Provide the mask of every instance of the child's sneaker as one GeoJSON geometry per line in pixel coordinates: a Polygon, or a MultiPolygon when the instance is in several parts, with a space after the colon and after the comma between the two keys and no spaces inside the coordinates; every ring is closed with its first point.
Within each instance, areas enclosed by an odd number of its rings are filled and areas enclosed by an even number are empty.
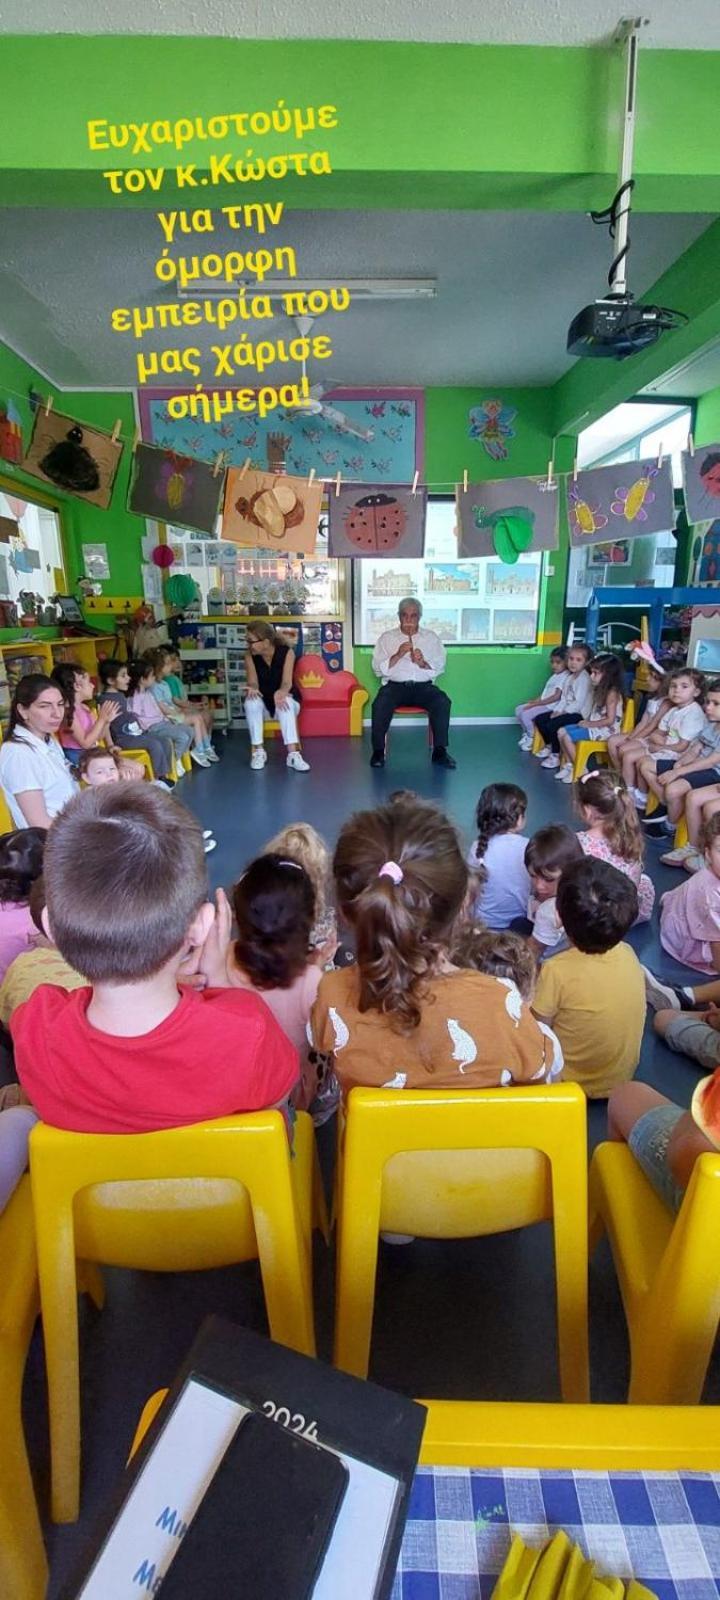
{"type": "Polygon", "coordinates": [[[695,998],[691,988],[675,986],[661,982],[651,970],[642,965],[645,984],[646,999],[648,1004],[653,1011],[668,1009],[683,1011],[693,1010],[695,1005],[695,998]]]}
{"type": "Polygon", "coordinates": [[[683,864],[684,870],[692,874],[699,872],[705,867],[705,862],[704,857],[698,850],[693,850],[692,854],[686,858],[683,864]]]}
{"type": "Polygon", "coordinates": [[[536,759],[545,760],[548,755],[548,747],[543,744],[539,750],[532,752],[536,759]]]}
{"type": "Polygon", "coordinates": [[[682,867],[687,859],[695,853],[695,847],[690,844],[686,844],[678,847],[660,856],[660,861],[664,864],[673,867],[682,867]]]}
{"type": "Polygon", "coordinates": [[[559,781],[564,783],[568,783],[572,781],[572,776],[573,768],[572,763],[564,762],[555,773],[555,781],[559,781]]]}
{"type": "Polygon", "coordinates": [[[204,752],[194,747],[189,753],[192,761],[197,765],[202,767],[207,768],[210,764],[204,752]]]}
{"type": "Polygon", "coordinates": [[[629,788],[630,795],[635,805],[638,810],[645,811],[648,798],[647,793],[636,788],[629,788]]]}
{"type": "Polygon", "coordinates": [[[212,853],[217,847],[217,841],[212,837],[204,840],[204,853],[207,854],[212,853]]]}
{"type": "Polygon", "coordinates": [[[216,763],[220,761],[220,757],[212,745],[208,745],[204,747],[202,752],[206,758],[207,762],[212,763],[216,763]]]}
{"type": "Polygon", "coordinates": [[[518,744],[518,748],[523,751],[528,752],[532,750],[532,745],[533,741],[531,737],[527,735],[523,735],[518,744]]]}
{"type": "Polygon", "coordinates": [[[560,766],[560,760],[559,756],[552,752],[546,756],[542,763],[543,768],[547,770],[554,770],[560,766]]]}
{"type": "Polygon", "coordinates": [[[267,760],[267,754],[264,748],[253,751],[250,763],[251,770],[257,771],[261,770],[265,767],[267,760]]]}
{"type": "Polygon", "coordinates": [[[306,772],[310,770],[309,763],[303,757],[299,751],[293,751],[288,754],[286,761],[286,766],[293,770],[301,772],[306,772]]]}

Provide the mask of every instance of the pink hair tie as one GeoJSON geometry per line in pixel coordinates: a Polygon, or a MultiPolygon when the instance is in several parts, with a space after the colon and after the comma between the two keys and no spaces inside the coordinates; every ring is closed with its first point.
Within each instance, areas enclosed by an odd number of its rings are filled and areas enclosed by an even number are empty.
{"type": "Polygon", "coordinates": [[[378,877],[388,877],[397,885],[403,881],[404,875],[402,868],[395,861],[387,861],[379,870],[378,877]]]}

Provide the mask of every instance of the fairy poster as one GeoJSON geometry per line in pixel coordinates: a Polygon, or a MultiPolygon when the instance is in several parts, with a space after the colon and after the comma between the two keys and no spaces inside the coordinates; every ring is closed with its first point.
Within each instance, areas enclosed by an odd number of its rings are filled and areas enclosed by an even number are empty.
{"type": "Polygon", "coordinates": [[[517,409],[507,406],[501,399],[486,399],[468,411],[469,437],[478,440],[491,460],[500,461],[507,459],[509,454],[508,441],[514,439],[516,431],[512,424],[517,416],[517,409]]]}
{"type": "Polygon", "coordinates": [[[255,470],[231,469],[227,473],[221,537],[242,546],[272,550],[277,553],[310,555],[315,552],[324,486],[317,482],[309,483],[304,479],[255,470]]]}
{"type": "Polygon", "coordinates": [[[421,559],[424,551],[427,495],[425,491],[400,485],[383,484],[345,487],[337,494],[331,490],[329,496],[329,520],[328,553],[332,557],[349,558],[388,556],[421,559]]]}
{"type": "Polygon", "coordinates": [[[462,558],[480,556],[496,556],[507,564],[514,564],[521,554],[533,551],[554,550],[558,548],[558,496],[557,481],[549,485],[546,478],[528,478],[522,477],[468,484],[467,489],[459,488],[457,494],[458,555],[462,558]]]}
{"type": "Polygon", "coordinates": [[[661,463],[653,459],[623,462],[581,470],[567,481],[567,507],[571,546],[578,547],[598,542],[609,543],[673,530],[675,523],[674,496],[670,459],[661,463]]]}
{"type": "Polygon", "coordinates": [[[715,520],[720,514],[720,442],[695,448],[694,452],[687,450],[682,453],[683,486],[687,518],[691,524],[715,520]]]}
{"type": "Polygon", "coordinates": [[[211,534],[215,532],[224,484],[224,473],[209,463],[169,450],[159,449],[141,442],[135,450],[127,504],[129,510],[139,516],[156,519],[173,525],[211,534]]]}
{"type": "Polygon", "coordinates": [[[123,448],[122,443],[109,435],[63,414],[39,408],[35,414],[30,444],[22,463],[24,471],[91,504],[107,509],[110,503],[114,483],[123,448]]]}

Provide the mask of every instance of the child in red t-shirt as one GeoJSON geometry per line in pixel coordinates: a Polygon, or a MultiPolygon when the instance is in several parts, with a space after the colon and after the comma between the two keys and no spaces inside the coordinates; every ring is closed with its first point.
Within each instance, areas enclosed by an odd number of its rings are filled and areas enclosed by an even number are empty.
{"type": "Polygon", "coordinates": [[[69,965],[88,979],[88,986],[69,991],[43,984],[12,1014],[11,1025],[18,1076],[28,1099],[45,1122],[74,1132],[127,1133],[158,1130],[284,1103],[299,1077],[298,1054],[263,1001],[250,991],[226,988],[225,963],[230,934],[230,908],[221,890],[215,908],[208,900],[202,831],[193,817],[167,794],[141,784],[86,789],[67,805],[49,833],[44,862],[47,932],[69,965]],[[179,989],[184,973],[192,972],[205,987],[179,989]]]}

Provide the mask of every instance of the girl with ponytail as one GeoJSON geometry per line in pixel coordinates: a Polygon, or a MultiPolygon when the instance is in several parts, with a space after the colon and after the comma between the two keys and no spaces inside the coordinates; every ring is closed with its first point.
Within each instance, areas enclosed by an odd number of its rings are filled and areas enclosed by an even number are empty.
{"type": "Polygon", "coordinates": [[[584,853],[606,861],[631,878],[638,891],[639,911],[638,922],[650,921],[655,898],[655,889],[649,877],[643,873],[643,839],[634,803],[622,778],[612,769],[583,774],[575,787],[575,800],[578,811],[587,829],[577,835],[584,853]]]}
{"type": "Polygon", "coordinates": [[[524,859],[527,840],[523,833],[527,809],[527,795],[520,787],[509,783],[489,784],[481,793],[476,808],[477,839],[467,858],[468,867],[475,873],[479,886],[474,911],[475,916],[493,930],[507,929],[515,919],[526,918],[531,886],[524,859]]]}
{"type": "Polygon", "coordinates": [[[344,1093],[356,1085],[401,1088],[464,1088],[493,1087],[548,1080],[558,1074],[562,1061],[555,1035],[535,1020],[513,981],[456,966],[449,953],[469,899],[469,875],[456,831],[440,809],[409,794],[379,808],[352,816],[340,833],[333,864],[338,909],[355,934],[357,964],[323,975],[310,1022],[314,1048],[335,1053],[335,1072],[344,1093]]]}

